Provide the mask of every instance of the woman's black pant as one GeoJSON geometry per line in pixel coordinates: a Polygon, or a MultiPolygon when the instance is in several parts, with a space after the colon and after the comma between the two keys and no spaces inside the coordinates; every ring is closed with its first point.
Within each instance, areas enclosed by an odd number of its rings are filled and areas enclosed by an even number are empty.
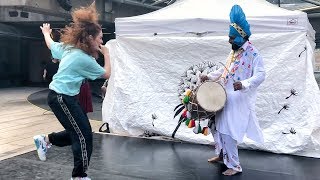
{"type": "Polygon", "coordinates": [[[70,96],[62,94],[59,94],[51,90],[48,95],[48,103],[53,112],[59,121],[65,129],[64,131],[48,134],[49,140],[52,144],[60,147],[67,146],[71,145],[73,153],[74,159],[74,168],[72,173],[72,177],[87,177],[86,171],[88,168],[90,159],[92,152],[92,131],[90,123],[88,118],[86,114],[81,107],[78,100],[77,100],[76,96],[70,96]]]}

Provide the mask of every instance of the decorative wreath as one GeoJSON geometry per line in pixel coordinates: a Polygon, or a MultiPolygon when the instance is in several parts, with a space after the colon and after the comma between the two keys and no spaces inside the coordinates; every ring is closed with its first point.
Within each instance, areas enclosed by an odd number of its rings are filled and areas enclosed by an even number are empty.
{"type": "Polygon", "coordinates": [[[202,62],[202,63],[195,65],[190,66],[183,74],[180,82],[178,92],[178,96],[181,101],[181,103],[175,107],[174,112],[175,110],[174,118],[180,114],[179,123],[185,122],[185,125],[190,128],[194,128],[193,131],[196,134],[201,133],[205,135],[211,134],[209,129],[208,126],[202,128],[199,121],[206,120],[198,116],[198,112],[194,110],[194,106],[192,101],[194,97],[194,94],[196,89],[200,83],[200,75],[206,75],[209,73],[219,69],[221,67],[215,63],[211,62],[202,62]]]}

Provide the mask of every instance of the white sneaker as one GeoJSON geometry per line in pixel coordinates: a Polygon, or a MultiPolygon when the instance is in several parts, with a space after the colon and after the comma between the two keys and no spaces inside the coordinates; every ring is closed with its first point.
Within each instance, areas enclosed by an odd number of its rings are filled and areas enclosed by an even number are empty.
{"type": "Polygon", "coordinates": [[[37,135],[33,137],[35,145],[36,145],[36,147],[39,159],[42,161],[45,161],[46,159],[46,154],[48,149],[50,145],[49,146],[47,142],[46,144],[45,137],[45,135],[37,135]]]}
{"type": "Polygon", "coordinates": [[[91,178],[87,177],[73,177],[75,178],[71,178],[71,180],[91,180],[91,178]]]}

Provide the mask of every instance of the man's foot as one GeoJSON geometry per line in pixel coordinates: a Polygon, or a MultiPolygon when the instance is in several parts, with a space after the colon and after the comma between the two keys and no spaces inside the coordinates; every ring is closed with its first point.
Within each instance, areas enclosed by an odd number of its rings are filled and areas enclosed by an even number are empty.
{"type": "Polygon", "coordinates": [[[228,176],[232,176],[236,174],[241,173],[240,171],[237,171],[233,169],[228,169],[222,173],[223,175],[228,176]]]}
{"type": "Polygon", "coordinates": [[[45,141],[45,135],[37,135],[33,137],[35,145],[36,145],[36,147],[39,159],[42,161],[45,161],[46,160],[46,156],[47,150],[48,149],[50,145],[45,141]]]}
{"type": "Polygon", "coordinates": [[[208,159],[208,162],[212,163],[216,163],[217,162],[222,161],[222,158],[218,156],[216,157],[215,157],[208,159]]]}

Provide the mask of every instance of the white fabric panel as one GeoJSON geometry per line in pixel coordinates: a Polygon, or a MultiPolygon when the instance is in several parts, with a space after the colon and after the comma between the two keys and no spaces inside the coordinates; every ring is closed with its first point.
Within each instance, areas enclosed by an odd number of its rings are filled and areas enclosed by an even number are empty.
{"type": "MultiPolygon", "coordinates": [[[[139,135],[146,130],[169,136],[170,137],[179,119],[173,119],[175,105],[180,104],[177,91],[181,76],[185,70],[192,65],[205,61],[224,62],[231,48],[228,42],[228,36],[183,37],[159,37],[119,37],[115,40],[108,42],[112,64],[112,73],[109,83],[106,97],[103,103],[103,121],[109,123],[112,131],[116,133],[135,135],[139,135]],[[152,114],[156,114],[157,118],[152,126],[152,114]]],[[[318,119],[320,115],[320,93],[313,74],[312,64],[314,43],[306,37],[306,32],[293,32],[253,34],[250,39],[253,44],[260,52],[263,57],[267,74],[265,82],[259,88],[256,109],[259,122],[265,138],[265,144],[257,144],[247,139],[242,143],[240,147],[260,149],[278,153],[287,153],[305,156],[320,157],[320,152],[316,150],[320,149],[320,124],[318,119]],[[290,105],[290,110],[282,110],[279,115],[278,112],[286,102],[290,105]],[[293,87],[299,94],[286,99],[293,87]],[[295,128],[296,134],[283,134],[283,132],[289,132],[290,128],[295,128]],[[308,51],[302,52],[306,46],[308,51]]],[[[196,143],[207,144],[213,143],[212,137],[194,133],[182,123],[175,136],[182,140],[196,143]]]]}

